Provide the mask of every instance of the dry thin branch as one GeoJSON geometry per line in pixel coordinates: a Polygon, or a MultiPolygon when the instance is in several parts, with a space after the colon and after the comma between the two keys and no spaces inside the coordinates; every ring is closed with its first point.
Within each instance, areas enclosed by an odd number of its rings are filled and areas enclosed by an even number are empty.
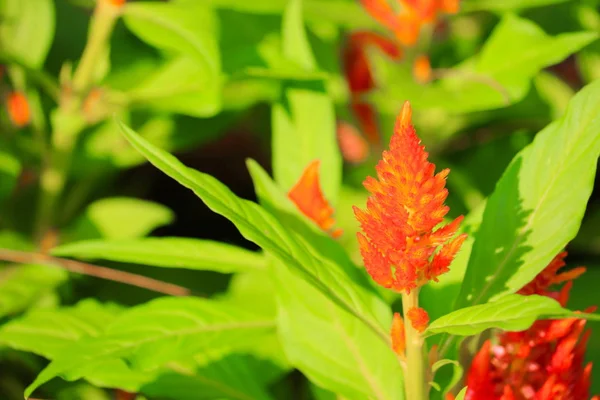
{"type": "Polygon", "coordinates": [[[18,251],[0,248],[0,260],[8,261],[17,263],[38,264],[53,266],[61,268],[76,273],[122,283],[173,296],[183,296],[190,295],[191,291],[184,287],[140,275],[91,264],[67,259],[60,258],[38,253],[18,251]]]}

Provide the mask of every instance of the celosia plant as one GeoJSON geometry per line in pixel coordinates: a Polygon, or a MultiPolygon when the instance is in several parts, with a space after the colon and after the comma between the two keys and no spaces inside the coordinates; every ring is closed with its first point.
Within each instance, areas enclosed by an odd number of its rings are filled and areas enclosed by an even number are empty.
{"type": "Polygon", "coordinates": [[[0,400],[38,399],[77,400],[342,400],[586,400],[600,390],[598,315],[590,305],[598,305],[598,186],[594,184],[600,151],[600,48],[597,44],[600,19],[596,1],[519,0],[256,0],[0,0],[0,400]],[[565,269],[565,253],[556,253],[568,247],[571,258],[589,267],[565,269]],[[177,182],[193,193],[178,191],[177,182]]]}

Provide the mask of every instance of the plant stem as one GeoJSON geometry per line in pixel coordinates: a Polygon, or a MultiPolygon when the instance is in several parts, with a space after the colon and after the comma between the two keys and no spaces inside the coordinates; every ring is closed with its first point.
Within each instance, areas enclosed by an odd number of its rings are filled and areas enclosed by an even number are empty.
{"type": "Polygon", "coordinates": [[[40,177],[40,193],[37,218],[36,239],[40,241],[53,224],[53,215],[60,196],[64,189],[71,163],[72,153],[80,133],[86,127],[87,123],[83,115],[82,106],[89,87],[94,84],[95,73],[120,12],[120,8],[105,0],[98,0],[92,17],[90,30],[85,48],[78,66],[74,73],[73,80],[62,87],[58,107],[52,114],[51,118],[53,130],[51,151],[46,158],[40,177]]]}
{"type": "Polygon", "coordinates": [[[0,249],[0,260],[26,264],[39,264],[57,267],[76,273],[121,283],[142,288],[159,293],[175,296],[187,296],[192,294],[190,290],[181,286],[161,281],[144,276],[82,262],[54,257],[40,253],[33,253],[4,249],[0,249]]]}
{"type": "MultiPolygon", "coordinates": [[[[424,339],[421,334],[414,329],[410,321],[406,319],[405,324],[406,356],[407,367],[405,379],[406,399],[415,400],[427,400],[427,387],[428,383],[426,379],[426,365],[423,350],[424,339]]],[[[419,290],[417,289],[408,294],[402,293],[402,303],[405,317],[409,309],[414,307],[418,307],[418,298],[419,290]]]]}

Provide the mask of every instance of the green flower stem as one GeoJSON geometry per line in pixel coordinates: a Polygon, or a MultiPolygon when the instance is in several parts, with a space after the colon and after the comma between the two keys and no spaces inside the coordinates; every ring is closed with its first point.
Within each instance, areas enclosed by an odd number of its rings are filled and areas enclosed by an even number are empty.
{"type": "Polygon", "coordinates": [[[40,195],[38,209],[36,239],[40,241],[54,223],[55,210],[65,185],[71,163],[72,153],[80,133],[88,125],[84,117],[82,107],[89,88],[94,84],[96,68],[106,49],[116,21],[121,11],[120,7],[116,6],[105,0],[98,0],[92,17],[90,30],[87,42],[80,61],[74,73],[72,81],[63,85],[58,107],[51,116],[53,131],[51,147],[40,176],[40,195]]]}
{"type": "Polygon", "coordinates": [[[409,295],[402,293],[402,302],[405,319],[406,360],[405,380],[406,399],[415,400],[427,400],[427,394],[426,365],[423,349],[424,339],[422,335],[413,328],[411,323],[406,316],[409,309],[414,307],[418,307],[418,300],[419,290],[415,289],[409,295]]]}

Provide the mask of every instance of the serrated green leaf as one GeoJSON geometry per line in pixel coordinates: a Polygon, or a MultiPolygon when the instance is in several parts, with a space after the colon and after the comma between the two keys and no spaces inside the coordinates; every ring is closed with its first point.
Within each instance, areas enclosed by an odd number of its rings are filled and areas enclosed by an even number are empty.
{"type": "Polygon", "coordinates": [[[180,56],[168,61],[138,85],[127,92],[127,98],[134,104],[149,107],[155,110],[174,112],[197,117],[206,117],[214,115],[221,109],[221,93],[222,81],[204,64],[200,63],[192,56],[180,56]]]}
{"type": "Polygon", "coordinates": [[[565,115],[536,135],[535,140],[515,157],[498,183],[494,192],[487,202],[481,226],[475,236],[475,240],[458,302],[459,308],[471,304],[480,304],[508,293],[514,293],[533,279],[565,246],[576,234],[592,190],[597,162],[600,152],[600,121],[597,117],[600,112],[600,83],[596,82],[583,89],[571,101],[565,115]]]}
{"type": "Polygon", "coordinates": [[[272,112],[273,135],[272,140],[274,177],[278,184],[287,191],[291,189],[301,176],[305,168],[316,159],[320,160],[320,181],[322,189],[328,201],[335,204],[341,182],[342,162],[335,131],[336,127],[333,103],[327,94],[323,91],[300,88],[288,88],[285,92],[285,97],[283,101],[273,105],[272,112]]]}
{"type": "Polygon", "coordinates": [[[432,322],[427,329],[425,334],[446,333],[465,336],[477,334],[487,329],[496,328],[508,331],[520,331],[528,329],[537,319],[550,319],[572,317],[576,316],[587,319],[600,320],[600,315],[582,313],[578,314],[564,308],[555,300],[549,297],[536,295],[525,296],[514,294],[509,294],[495,301],[459,309],[432,322]]]}
{"type": "Polygon", "coordinates": [[[167,237],[159,238],[146,238],[130,240],[93,240],[70,243],[53,249],[52,254],[56,256],[86,259],[97,259],[170,268],[180,268],[200,270],[209,270],[228,273],[265,269],[265,261],[263,255],[235,246],[213,241],[189,238],[167,237]]]}
{"type": "Polygon", "coordinates": [[[140,2],[125,5],[123,17],[127,27],[143,40],[156,47],[170,51],[191,56],[198,62],[205,64],[207,70],[212,71],[211,75],[216,76],[220,71],[220,59],[218,45],[218,29],[216,16],[213,11],[200,2],[189,4],[140,2]]]}
{"type": "Polygon", "coordinates": [[[53,378],[59,376],[69,380],[75,380],[83,377],[103,363],[113,360],[124,360],[133,370],[151,373],[169,361],[176,361],[204,351],[221,351],[225,352],[250,346],[254,340],[272,331],[274,327],[273,321],[265,320],[231,306],[209,300],[193,298],[161,298],[146,304],[129,309],[116,318],[101,335],[82,339],[53,360],[27,389],[24,395],[29,396],[36,388],[53,378]]]}
{"type": "Polygon", "coordinates": [[[133,198],[119,197],[98,200],[88,206],[83,216],[78,219],[72,227],[68,228],[65,234],[68,240],[80,240],[101,238],[112,239],[132,239],[145,236],[158,227],[172,223],[175,217],[173,212],[161,204],[133,198]]]}
{"type": "Polygon", "coordinates": [[[68,273],[64,270],[54,267],[39,265],[32,265],[24,264],[0,267],[0,317],[21,312],[44,296],[52,293],[54,289],[64,282],[68,278],[68,273]]]}
{"type": "Polygon", "coordinates": [[[52,0],[0,0],[0,47],[13,58],[30,68],[37,69],[41,68],[51,45],[54,36],[55,20],[54,4],[52,0]]]}
{"type": "Polygon", "coordinates": [[[291,235],[277,220],[274,216],[253,202],[241,199],[233,194],[230,190],[214,178],[185,166],[173,156],[153,146],[125,125],[121,125],[124,134],[131,144],[146,157],[150,162],[184,186],[190,189],[205,202],[208,207],[232,221],[244,236],[283,262],[338,305],[360,320],[376,333],[383,341],[388,342],[387,328],[383,329],[381,324],[389,326],[391,315],[384,319],[374,311],[374,306],[380,302],[367,287],[359,284],[331,261],[320,257],[303,238],[291,235]]]}
{"type": "MultiPolygon", "coordinates": [[[[285,351],[292,364],[306,375],[313,382],[324,388],[351,398],[403,399],[402,371],[397,359],[389,346],[379,340],[374,333],[313,287],[278,262],[274,262],[271,269],[275,279],[274,289],[278,305],[278,331],[285,351]]],[[[350,275],[359,272],[336,242],[321,232],[317,234],[309,227],[282,192],[257,163],[249,161],[248,165],[260,203],[288,226],[294,228],[296,234],[306,239],[325,257],[330,257],[350,275]]],[[[373,307],[381,314],[390,314],[389,307],[373,294],[373,307]]]]}

